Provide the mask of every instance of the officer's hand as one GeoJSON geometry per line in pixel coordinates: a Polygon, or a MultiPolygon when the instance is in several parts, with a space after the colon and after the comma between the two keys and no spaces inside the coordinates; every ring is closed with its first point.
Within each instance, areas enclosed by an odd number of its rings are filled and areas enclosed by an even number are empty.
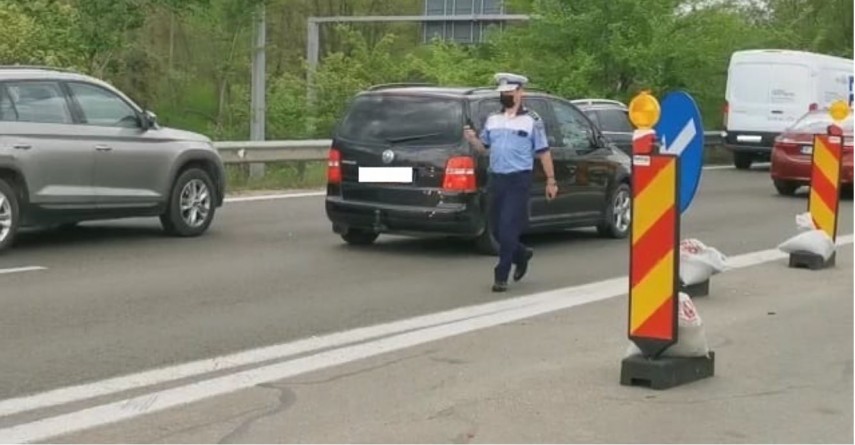
{"type": "Polygon", "coordinates": [[[551,184],[547,184],[546,191],[546,198],[551,201],[552,200],[557,196],[558,192],[558,188],[556,183],[549,183],[551,184]]]}
{"type": "Polygon", "coordinates": [[[472,142],[474,142],[478,140],[478,136],[474,130],[469,126],[468,125],[464,127],[464,137],[467,141],[472,142]]]}

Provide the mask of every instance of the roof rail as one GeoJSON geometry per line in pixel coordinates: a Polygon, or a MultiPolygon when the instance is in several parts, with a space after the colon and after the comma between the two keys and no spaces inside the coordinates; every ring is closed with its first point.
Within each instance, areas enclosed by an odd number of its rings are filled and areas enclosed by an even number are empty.
{"type": "Polygon", "coordinates": [[[73,69],[65,68],[48,66],[40,65],[0,65],[0,70],[42,70],[62,72],[73,73],[79,73],[73,69]]]}
{"type": "MultiPolygon", "coordinates": [[[[474,87],[464,92],[465,95],[469,95],[476,92],[485,91],[496,91],[496,86],[483,86],[481,87],[474,87]]],[[[525,87],[523,90],[531,92],[536,92],[548,94],[552,94],[551,91],[539,88],[533,87],[525,87]]]]}
{"type": "Polygon", "coordinates": [[[372,86],[367,89],[367,91],[374,91],[391,88],[404,87],[421,87],[436,86],[435,84],[427,83],[389,83],[385,84],[381,84],[372,86]]]}
{"type": "Polygon", "coordinates": [[[599,99],[588,98],[584,99],[579,99],[571,100],[571,102],[577,105],[584,104],[591,105],[600,104],[604,104],[619,105],[625,107],[627,106],[624,103],[616,100],[606,99],[599,99]]]}

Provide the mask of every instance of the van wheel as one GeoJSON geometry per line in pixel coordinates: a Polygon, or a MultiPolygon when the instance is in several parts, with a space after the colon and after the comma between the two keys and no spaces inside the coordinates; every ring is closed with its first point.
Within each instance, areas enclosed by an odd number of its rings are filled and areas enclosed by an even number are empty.
{"type": "Polygon", "coordinates": [[[597,227],[599,234],[604,237],[619,239],[625,238],[628,236],[631,226],[631,213],[632,193],[629,186],[625,183],[620,183],[610,195],[605,212],[604,219],[597,227]]]}
{"type": "Polygon", "coordinates": [[[4,179],[0,178],[0,252],[2,252],[12,245],[17,233],[20,219],[18,197],[15,191],[4,179]]]}
{"type": "Polygon", "coordinates": [[[794,196],[796,191],[801,187],[797,182],[780,180],[774,180],[773,182],[776,189],[779,194],[785,196],[794,196]]]}
{"type": "Polygon", "coordinates": [[[742,170],[749,170],[753,162],[753,159],[751,155],[747,153],[734,153],[734,164],[737,169],[742,170]]]}
{"type": "Polygon", "coordinates": [[[361,246],[373,244],[379,236],[379,233],[356,229],[349,229],[341,235],[342,239],[349,244],[361,246]]]}
{"type": "Polygon", "coordinates": [[[160,217],[164,230],[170,235],[182,237],[195,237],[204,233],[212,223],[215,212],[215,193],[213,184],[207,172],[197,168],[192,168],[181,173],[174,185],[171,193],[167,211],[160,217]]]}

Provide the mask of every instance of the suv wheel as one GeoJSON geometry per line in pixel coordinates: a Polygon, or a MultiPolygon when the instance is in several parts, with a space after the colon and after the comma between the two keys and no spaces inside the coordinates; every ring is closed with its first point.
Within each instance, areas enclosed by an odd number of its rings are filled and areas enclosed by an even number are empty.
{"type": "Polygon", "coordinates": [[[215,209],[214,188],[208,172],[197,168],[191,168],[180,174],[174,185],[171,193],[167,211],[161,217],[161,222],[166,232],[171,235],[185,237],[199,236],[207,230],[213,220],[215,209]]]}
{"type": "Polygon", "coordinates": [[[629,185],[624,183],[620,183],[611,194],[607,203],[604,219],[597,228],[600,235],[606,237],[620,239],[627,237],[630,230],[631,222],[631,191],[629,185]]]}
{"type": "Polygon", "coordinates": [[[753,162],[752,156],[748,153],[743,153],[735,152],[734,155],[734,164],[737,169],[742,170],[749,170],[753,162]]]}
{"type": "Polygon", "coordinates": [[[373,244],[379,236],[379,233],[357,229],[348,229],[345,233],[341,234],[342,239],[349,244],[361,246],[373,244]]]}
{"type": "Polygon", "coordinates": [[[0,178],[0,253],[12,245],[16,236],[19,224],[19,205],[17,195],[15,191],[4,179],[0,178]]]}

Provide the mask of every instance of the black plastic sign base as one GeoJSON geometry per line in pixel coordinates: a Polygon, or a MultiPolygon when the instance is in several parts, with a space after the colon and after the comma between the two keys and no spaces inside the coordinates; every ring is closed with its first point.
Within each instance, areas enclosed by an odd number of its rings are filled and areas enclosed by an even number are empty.
{"type": "Polygon", "coordinates": [[[789,261],[789,268],[803,268],[813,270],[819,270],[836,266],[836,252],[832,253],[831,257],[826,261],[819,255],[809,252],[798,251],[790,254],[789,261]]]}
{"type": "Polygon", "coordinates": [[[708,357],[662,357],[655,359],[648,359],[641,355],[634,355],[626,358],[622,361],[621,374],[621,386],[643,386],[658,390],[662,390],[714,376],[715,353],[711,350],[708,357]]]}
{"type": "Polygon", "coordinates": [[[687,294],[691,298],[708,296],[710,292],[710,283],[709,278],[703,282],[690,285],[681,285],[681,291],[687,294]]]}

